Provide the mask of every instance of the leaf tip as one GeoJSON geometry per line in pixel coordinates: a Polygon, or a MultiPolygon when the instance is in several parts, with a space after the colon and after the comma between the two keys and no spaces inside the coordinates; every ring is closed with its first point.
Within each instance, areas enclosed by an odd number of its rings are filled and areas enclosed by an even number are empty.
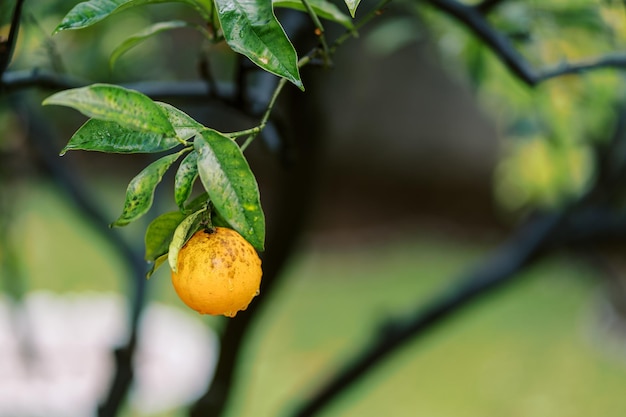
{"type": "Polygon", "coordinates": [[[178,272],[177,267],[177,261],[178,255],[177,251],[176,253],[169,252],[171,253],[168,253],[168,264],[172,272],[176,273],[178,272]]]}
{"type": "Polygon", "coordinates": [[[149,269],[146,273],[145,276],[146,280],[149,280],[152,276],[156,270],[157,267],[156,262],[147,262],[150,264],[150,268],[149,269]]]}
{"type": "Polygon", "coordinates": [[[109,228],[123,227],[124,226],[128,225],[129,223],[128,221],[122,218],[120,218],[109,224],[109,228]]]}
{"type": "Polygon", "coordinates": [[[305,88],[303,83],[299,77],[298,79],[291,80],[293,81],[291,82],[303,92],[305,91],[305,88]]]}

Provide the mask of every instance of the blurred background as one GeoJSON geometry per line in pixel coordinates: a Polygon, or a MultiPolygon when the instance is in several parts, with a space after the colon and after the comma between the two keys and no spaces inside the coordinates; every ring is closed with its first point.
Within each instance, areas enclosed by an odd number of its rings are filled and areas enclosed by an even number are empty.
{"type": "MultiPolygon", "coordinates": [[[[609,141],[616,126],[623,82],[615,71],[562,77],[532,90],[522,84],[458,24],[424,5],[399,2],[337,52],[332,69],[315,69],[306,74],[306,93],[287,91],[302,106],[279,109],[282,118],[297,120],[288,128],[293,141],[302,132],[315,132],[321,150],[307,192],[306,225],[277,285],[254,321],[237,365],[235,389],[226,416],[282,416],[302,402],[375,338],[382,324],[416,310],[458,282],[458,278],[485,258],[521,221],[536,210],[556,210],[581,195],[595,181],[594,145],[609,141]]],[[[132,269],[106,230],[122,208],[126,184],[151,158],[144,156],[72,152],[60,158],[56,155],[86,118],[68,109],[40,107],[50,90],[24,87],[5,90],[0,101],[0,389],[0,416],[92,416],[106,393],[115,368],[112,350],[126,342],[133,307],[132,269]],[[53,167],[68,170],[106,220],[98,223],[75,204],[53,167]]],[[[521,280],[471,307],[418,343],[409,343],[367,375],[321,415],[328,416],[497,416],[542,417],[622,416],[626,409],[626,325],[621,314],[621,246],[555,253],[522,272],[521,280]]],[[[217,83],[231,84],[237,58],[223,46],[205,45],[200,34],[186,29],[159,34],[126,53],[110,69],[109,56],[118,44],[154,21],[179,19],[198,21],[198,15],[182,4],[161,4],[129,9],[85,30],[49,35],[76,1],[26,2],[15,57],[3,80],[26,75],[35,69],[94,82],[184,81],[200,79],[197,63],[207,56],[217,83]]],[[[164,267],[146,283],[147,299],[140,323],[135,381],[122,416],[182,416],[211,380],[219,354],[218,340],[226,319],[200,316],[185,307],[175,295],[164,267]]],[[[494,20],[538,66],[619,50],[625,37],[622,2],[550,2],[540,5],[506,1],[494,20]]],[[[273,210],[277,172],[268,162],[276,152],[270,136],[250,149],[249,157],[261,187],[270,232],[282,227],[273,210]]],[[[157,214],[173,209],[171,175],[160,185],[149,217],[119,231],[121,241],[142,257],[144,228],[157,214]]],[[[206,125],[251,127],[250,120],[216,104],[180,99],[176,103],[206,125]]],[[[0,4],[0,34],[7,36],[13,3],[0,4]]],[[[342,31],[329,24],[329,36],[342,31]]]]}

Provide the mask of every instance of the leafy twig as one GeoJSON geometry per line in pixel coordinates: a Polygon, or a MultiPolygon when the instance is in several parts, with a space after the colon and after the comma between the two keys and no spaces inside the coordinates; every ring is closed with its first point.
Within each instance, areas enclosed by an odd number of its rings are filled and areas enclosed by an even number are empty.
{"type": "MultiPolygon", "coordinates": [[[[338,37],[329,49],[324,54],[331,58],[339,46],[340,46],[353,36],[355,30],[365,25],[375,17],[379,15],[384,8],[391,0],[382,0],[379,4],[363,17],[355,27],[355,29],[349,31],[338,37]]],[[[251,144],[259,133],[264,129],[271,114],[274,106],[282,90],[288,82],[283,77],[278,83],[270,99],[260,122],[257,127],[253,128],[253,132],[246,140],[241,147],[243,151],[251,144]]],[[[312,63],[319,51],[316,47],[298,61],[298,68],[302,68],[312,63]]]]}
{"type": "MultiPolygon", "coordinates": [[[[252,142],[256,137],[265,127],[271,115],[273,109],[280,94],[288,81],[287,79],[281,78],[276,87],[272,95],[265,111],[257,127],[251,129],[252,133],[246,140],[241,147],[243,152],[252,142]]],[[[299,60],[298,67],[301,68],[308,64],[310,60],[310,56],[305,56],[299,60]]]]}
{"type": "Polygon", "coordinates": [[[360,28],[364,27],[367,24],[373,19],[381,14],[385,8],[392,0],[381,0],[375,7],[356,23],[353,29],[345,32],[345,33],[337,38],[333,43],[330,48],[330,53],[333,54],[335,53],[338,47],[345,43],[348,39],[353,38],[360,28]]]}

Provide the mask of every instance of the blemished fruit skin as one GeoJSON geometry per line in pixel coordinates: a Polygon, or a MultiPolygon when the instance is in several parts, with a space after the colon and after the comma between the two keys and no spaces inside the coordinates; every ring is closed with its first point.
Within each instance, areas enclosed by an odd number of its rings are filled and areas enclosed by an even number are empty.
{"type": "Polygon", "coordinates": [[[238,312],[246,309],[253,298],[258,295],[262,274],[261,261],[255,249],[237,232],[229,228],[218,227],[208,230],[201,230],[195,233],[181,249],[178,255],[176,272],[172,271],[172,283],[178,295],[186,305],[202,314],[219,315],[234,317],[238,312]]]}

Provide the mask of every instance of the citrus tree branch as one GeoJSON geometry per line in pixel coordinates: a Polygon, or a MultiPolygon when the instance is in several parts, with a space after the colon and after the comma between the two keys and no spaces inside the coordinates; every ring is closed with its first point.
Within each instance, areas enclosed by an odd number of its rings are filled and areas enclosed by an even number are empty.
{"type": "Polygon", "coordinates": [[[505,66],[520,79],[531,87],[549,79],[568,74],[584,72],[604,68],[626,68],[626,54],[613,54],[605,55],[582,62],[570,63],[564,62],[555,66],[539,70],[535,70],[528,62],[516,49],[512,43],[507,37],[492,26],[483,14],[480,6],[468,6],[456,0],[424,0],[434,7],[454,18],[465,26],[498,56],[505,66]]]}
{"type": "Polygon", "coordinates": [[[457,315],[472,303],[510,282],[518,276],[518,272],[535,261],[547,246],[553,233],[562,223],[562,214],[548,214],[521,226],[509,241],[496,250],[479,266],[460,278],[459,284],[427,306],[401,319],[396,319],[383,325],[377,336],[367,348],[353,359],[349,364],[303,406],[291,415],[295,417],[309,417],[317,414],[349,386],[355,382],[406,342],[417,336],[424,336],[426,332],[444,324],[447,320],[457,315]]]}
{"type": "Polygon", "coordinates": [[[297,249],[299,240],[313,206],[311,190],[315,188],[319,173],[319,129],[316,116],[316,107],[312,101],[295,89],[286,90],[279,100],[282,117],[274,115],[271,121],[281,138],[282,150],[271,159],[265,159],[266,166],[271,166],[279,172],[273,185],[274,194],[270,200],[263,201],[263,205],[268,207],[267,213],[268,231],[266,249],[262,256],[263,268],[263,276],[261,284],[261,297],[256,297],[247,310],[238,313],[236,317],[228,320],[220,341],[220,357],[213,381],[208,382],[207,391],[194,405],[189,414],[193,417],[218,417],[224,412],[231,397],[236,367],[240,358],[241,349],[250,328],[259,318],[264,306],[272,302],[273,289],[279,284],[282,270],[293,251],[297,249]]]}
{"type": "Polygon", "coordinates": [[[20,24],[21,17],[24,0],[17,0],[15,6],[9,33],[7,40],[0,43],[0,76],[4,73],[11,61],[15,47],[20,24]]]}
{"type": "Polygon", "coordinates": [[[79,209],[81,213],[108,242],[125,262],[130,271],[129,276],[129,284],[132,296],[129,297],[130,313],[127,343],[113,351],[116,366],[114,376],[106,398],[97,411],[99,417],[115,417],[125,398],[133,378],[133,360],[137,339],[138,322],[145,300],[146,281],[145,276],[147,268],[141,250],[132,246],[115,230],[106,226],[109,222],[90,196],[88,189],[80,182],[79,177],[66,164],[59,162],[58,151],[54,146],[55,141],[54,129],[37,109],[39,106],[30,105],[19,96],[14,95],[10,101],[24,122],[28,124],[29,139],[41,164],[74,205],[79,209]]]}
{"type": "MultiPolygon", "coordinates": [[[[14,92],[32,88],[54,91],[87,86],[92,83],[91,81],[71,76],[56,73],[41,69],[9,71],[2,75],[1,84],[5,92],[14,92]]],[[[120,83],[121,86],[139,91],[156,100],[160,100],[168,98],[194,101],[205,100],[212,97],[209,85],[204,81],[177,81],[173,82],[161,81],[143,81],[131,83],[120,83]]],[[[233,86],[220,85],[220,100],[227,102],[234,101],[232,95],[233,86]]]]}
{"type": "Polygon", "coordinates": [[[597,205],[584,203],[560,212],[541,215],[517,228],[511,239],[493,252],[485,261],[469,272],[461,276],[450,290],[426,306],[405,317],[383,324],[370,344],[301,407],[290,415],[294,417],[310,417],[318,414],[337,397],[343,393],[359,379],[407,342],[419,337],[425,337],[428,332],[444,325],[447,321],[461,314],[465,308],[475,303],[522,276],[520,272],[556,249],[564,247],[587,247],[598,242],[623,242],[626,231],[626,214],[621,210],[611,208],[603,204],[597,205]]]}
{"type": "Polygon", "coordinates": [[[483,14],[487,14],[489,13],[494,9],[506,1],[507,0],[484,0],[479,3],[473,6],[475,8],[483,14]]]}

